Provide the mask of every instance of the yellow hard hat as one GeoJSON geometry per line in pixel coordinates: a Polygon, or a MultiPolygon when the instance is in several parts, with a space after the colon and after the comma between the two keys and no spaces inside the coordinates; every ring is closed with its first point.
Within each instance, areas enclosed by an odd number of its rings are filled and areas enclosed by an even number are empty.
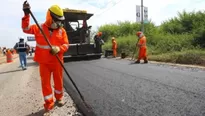
{"type": "Polygon", "coordinates": [[[65,19],[63,11],[63,9],[62,9],[57,5],[52,5],[49,9],[51,13],[52,18],[55,18],[59,20],[64,20],[65,19]]]}

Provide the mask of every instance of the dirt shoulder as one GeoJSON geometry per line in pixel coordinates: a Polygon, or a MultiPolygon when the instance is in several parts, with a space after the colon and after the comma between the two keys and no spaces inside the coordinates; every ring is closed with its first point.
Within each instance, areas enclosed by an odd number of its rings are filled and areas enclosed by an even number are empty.
{"type": "MultiPolygon", "coordinates": [[[[0,95],[1,106],[0,111],[0,116],[41,116],[43,113],[43,103],[44,103],[41,91],[40,77],[39,76],[38,69],[38,65],[35,63],[30,59],[28,61],[28,70],[22,71],[21,68],[18,68],[19,64],[17,59],[12,63],[4,64],[0,65],[0,95]]],[[[54,109],[51,116],[73,116],[76,112],[76,110],[75,105],[70,97],[66,92],[64,95],[65,101],[67,101],[66,105],[60,108],[56,107],[54,109]]]]}
{"type": "MultiPolygon", "coordinates": [[[[0,64],[6,63],[7,59],[6,60],[6,56],[0,56],[0,64]]],[[[16,60],[14,59],[18,58],[18,54],[14,54],[13,56],[13,60],[16,60]]]]}

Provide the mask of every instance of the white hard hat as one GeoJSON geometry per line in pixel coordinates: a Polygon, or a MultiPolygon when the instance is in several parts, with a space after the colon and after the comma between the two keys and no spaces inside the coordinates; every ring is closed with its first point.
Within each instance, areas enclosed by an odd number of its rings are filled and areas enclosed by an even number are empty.
{"type": "Polygon", "coordinates": [[[23,39],[24,41],[24,37],[19,37],[19,39],[23,39]]]}

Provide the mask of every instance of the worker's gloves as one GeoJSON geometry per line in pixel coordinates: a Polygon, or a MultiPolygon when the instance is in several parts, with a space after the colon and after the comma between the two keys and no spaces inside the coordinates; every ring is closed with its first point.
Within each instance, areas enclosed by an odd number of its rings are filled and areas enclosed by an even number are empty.
{"type": "Polygon", "coordinates": [[[53,55],[56,55],[60,50],[61,49],[57,46],[52,46],[51,51],[50,49],[50,53],[53,55]]]}
{"type": "Polygon", "coordinates": [[[30,8],[31,8],[28,2],[26,0],[23,4],[23,10],[25,15],[28,15],[30,12],[30,8]]]}

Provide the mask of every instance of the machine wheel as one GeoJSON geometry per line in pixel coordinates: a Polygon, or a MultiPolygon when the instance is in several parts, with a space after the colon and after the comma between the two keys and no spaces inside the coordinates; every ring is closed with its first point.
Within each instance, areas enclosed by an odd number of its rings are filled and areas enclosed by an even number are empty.
{"type": "Polygon", "coordinates": [[[105,58],[107,58],[108,54],[107,50],[105,50],[105,58]]]}
{"type": "Polygon", "coordinates": [[[100,59],[101,57],[101,55],[96,55],[92,57],[95,59],[100,59]]]}
{"type": "Polygon", "coordinates": [[[96,58],[99,59],[101,58],[101,55],[97,55],[96,58]]]}

